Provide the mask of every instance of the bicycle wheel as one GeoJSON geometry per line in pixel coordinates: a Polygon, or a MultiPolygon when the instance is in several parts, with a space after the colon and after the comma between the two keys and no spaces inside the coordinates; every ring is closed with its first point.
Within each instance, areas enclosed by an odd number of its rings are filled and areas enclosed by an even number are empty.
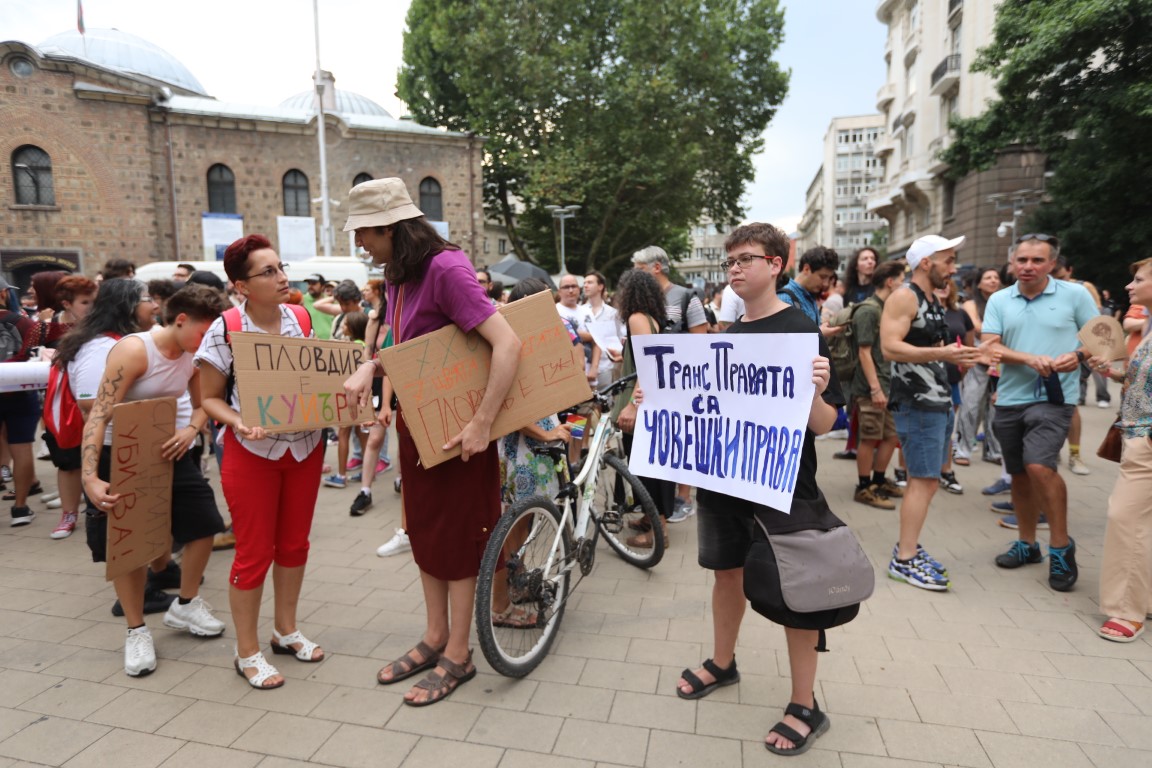
{"type": "Polygon", "coordinates": [[[593,515],[597,525],[610,546],[625,561],[640,568],[647,569],[659,564],[665,551],[662,525],[657,509],[646,488],[627,468],[624,459],[606,452],[601,459],[602,463],[598,474],[593,502],[593,515]],[[646,531],[656,533],[647,537],[648,544],[628,543],[628,539],[646,531]]]}
{"type": "Polygon", "coordinates": [[[520,678],[531,672],[546,656],[562,620],[570,584],[569,579],[574,556],[570,533],[561,530],[562,516],[552,501],[541,495],[517,502],[501,516],[485,549],[478,578],[475,610],[479,644],[487,661],[498,672],[506,676],[520,678]]]}

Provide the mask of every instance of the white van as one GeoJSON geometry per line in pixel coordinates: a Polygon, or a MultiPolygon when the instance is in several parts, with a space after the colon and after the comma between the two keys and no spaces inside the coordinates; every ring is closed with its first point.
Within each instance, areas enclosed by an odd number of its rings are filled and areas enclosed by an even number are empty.
{"type": "MultiPolygon", "coordinates": [[[[327,258],[323,257],[301,261],[285,262],[290,283],[301,290],[306,290],[305,278],[312,274],[319,274],[327,281],[339,282],[346,279],[354,281],[356,285],[362,287],[370,277],[377,278],[382,276],[377,268],[370,270],[368,265],[356,259],[335,257],[327,258]]],[[[211,271],[227,283],[228,278],[222,261],[150,261],[137,266],[136,278],[146,282],[153,279],[171,279],[178,264],[190,264],[196,271],[211,271]]]]}

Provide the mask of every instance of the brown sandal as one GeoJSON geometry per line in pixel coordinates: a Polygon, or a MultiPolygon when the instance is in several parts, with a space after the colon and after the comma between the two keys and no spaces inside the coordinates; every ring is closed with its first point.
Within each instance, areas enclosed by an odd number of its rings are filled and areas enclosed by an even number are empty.
{"type": "Polygon", "coordinates": [[[438,649],[433,649],[421,640],[416,646],[401,657],[387,665],[394,673],[392,677],[386,679],[382,678],[383,668],[378,674],[377,679],[379,684],[388,685],[405,680],[428,669],[435,669],[445,648],[446,644],[438,649]],[[424,660],[419,662],[412,656],[417,652],[424,660]],[[397,675],[397,667],[401,667],[397,675]]]}
{"type": "Polygon", "coordinates": [[[427,677],[416,684],[413,688],[429,691],[429,697],[422,701],[403,699],[406,705],[417,707],[427,706],[438,702],[446,698],[460,685],[474,678],[477,673],[477,668],[472,663],[472,653],[470,649],[465,664],[458,664],[441,656],[437,666],[445,671],[443,675],[435,671],[431,672],[427,677]]]}

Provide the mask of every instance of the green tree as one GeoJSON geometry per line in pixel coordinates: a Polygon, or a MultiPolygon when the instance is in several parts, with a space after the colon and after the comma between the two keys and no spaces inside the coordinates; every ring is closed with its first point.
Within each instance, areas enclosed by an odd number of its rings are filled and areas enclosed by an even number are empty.
{"type": "Polygon", "coordinates": [[[674,252],[686,250],[688,227],[704,212],[720,223],[735,222],[743,213],[739,200],[753,173],[752,156],[762,145],[761,135],[787,92],[788,76],[771,57],[782,39],[783,17],[776,0],[582,0],[412,0],[398,92],[419,122],[486,137],[484,190],[487,212],[506,224],[516,254],[554,268],[559,244],[546,204],[583,206],[565,225],[569,269],[598,268],[617,273],[634,250],[654,242],[674,252]]]}
{"type": "Polygon", "coordinates": [[[998,151],[1015,144],[1034,146],[1047,154],[1052,172],[1046,186],[1046,200],[1027,223],[1028,228],[1061,235],[1063,250],[1077,267],[1077,275],[1115,290],[1126,281],[1126,264],[1147,255],[1152,229],[1152,198],[1145,189],[1152,174],[1152,2],[1148,0],[1003,0],[998,9],[992,43],[981,51],[972,69],[996,78],[999,99],[978,117],[953,121],[957,141],[942,155],[954,177],[993,165],[998,151]]]}

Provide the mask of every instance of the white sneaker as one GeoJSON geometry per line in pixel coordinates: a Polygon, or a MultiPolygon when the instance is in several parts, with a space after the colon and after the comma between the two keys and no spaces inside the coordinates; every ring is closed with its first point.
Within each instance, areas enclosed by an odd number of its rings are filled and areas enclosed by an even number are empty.
{"type": "Polygon", "coordinates": [[[46,507],[49,509],[62,509],[62,501],[58,498],[49,501],[45,503],[46,507]]]}
{"type": "Polygon", "coordinates": [[[37,452],[36,457],[39,460],[47,460],[51,458],[49,450],[47,446],[43,445],[37,452]]]}
{"type": "Polygon", "coordinates": [[[1104,400],[1098,400],[1096,404],[1099,409],[1107,409],[1111,407],[1111,402],[1104,400]]]}
{"type": "Polygon", "coordinates": [[[395,535],[387,542],[379,547],[376,552],[378,556],[383,557],[390,556],[411,550],[411,546],[409,538],[406,532],[401,527],[395,530],[395,535]]]}
{"type": "Polygon", "coordinates": [[[215,637],[223,634],[226,624],[212,615],[209,605],[198,595],[186,605],[181,605],[178,599],[172,602],[163,619],[165,626],[176,629],[186,629],[193,635],[204,637],[215,637]]]}
{"type": "Polygon", "coordinates": [[[136,629],[128,630],[125,646],[125,671],[127,675],[134,677],[147,675],[154,671],[157,665],[153,639],[147,626],[136,629]]]}
{"type": "Polygon", "coordinates": [[[44,503],[48,503],[58,499],[60,494],[57,490],[52,492],[45,493],[40,496],[40,501],[44,503]]]}
{"type": "Polygon", "coordinates": [[[1083,476],[1091,474],[1091,470],[1085,465],[1079,456],[1070,456],[1068,463],[1069,470],[1074,474],[1083,476]]]}

